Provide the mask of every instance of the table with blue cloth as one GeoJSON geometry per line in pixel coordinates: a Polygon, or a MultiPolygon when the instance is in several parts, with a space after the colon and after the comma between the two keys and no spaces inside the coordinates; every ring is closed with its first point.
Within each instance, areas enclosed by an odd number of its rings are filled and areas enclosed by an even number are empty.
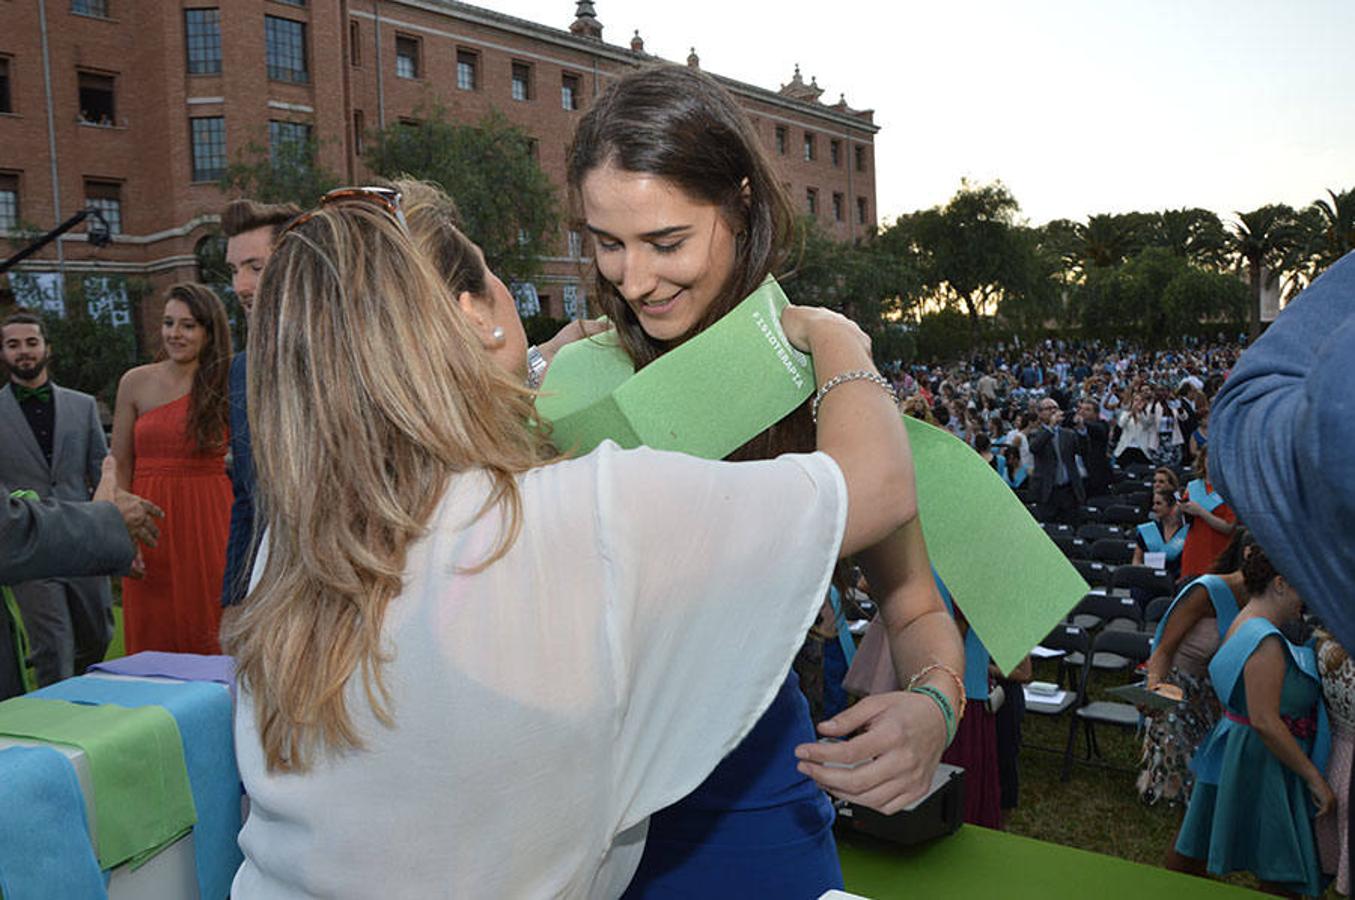
{"type": "Polygon", "coordinates": [[[0,704],[0,809],[21,812],[0,817],[0,892],[10,898],[225,898],[241,858],[236,840],[241,824],[241,788],[234,758],[229,660],[222,657],[175,658],[168,654],[144,654],[119,661],[123,674],[93,672],[0,704]]]}

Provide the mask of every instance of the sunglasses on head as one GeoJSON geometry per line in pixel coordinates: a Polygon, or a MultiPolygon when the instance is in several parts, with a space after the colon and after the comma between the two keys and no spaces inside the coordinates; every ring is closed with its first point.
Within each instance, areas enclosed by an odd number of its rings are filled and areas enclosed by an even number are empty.
{"type": "Polygon", "coordinates": [[[374,206],[388,215],[402,230],[407,232],[408,228],[402,207],[402,193],[396,189],[376,186],[355,186],[338,188],[325,193],[320,199],[316,207],[297,216],[278,234],[277,243],[281,241],[287,234],[295,230],[320,213],[325,207],[350,203],[361,203],[374,206]]]}

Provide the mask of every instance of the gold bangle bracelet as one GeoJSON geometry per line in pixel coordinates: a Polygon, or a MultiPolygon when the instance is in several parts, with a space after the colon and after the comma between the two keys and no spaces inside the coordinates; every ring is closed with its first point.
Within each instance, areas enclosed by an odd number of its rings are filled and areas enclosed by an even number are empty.
{"type": "Polygon", "coordinates": [[[909,681],[908,688],[911,689],[933,671],[938,671],[947,675],[954,683],[957,689],[959,701],[956,713],[957,722],[962,719],[967,705],[967,697],[962,678],[950,667],[940,663],[933,663],[926,666],[914,675],[909,681]]]}

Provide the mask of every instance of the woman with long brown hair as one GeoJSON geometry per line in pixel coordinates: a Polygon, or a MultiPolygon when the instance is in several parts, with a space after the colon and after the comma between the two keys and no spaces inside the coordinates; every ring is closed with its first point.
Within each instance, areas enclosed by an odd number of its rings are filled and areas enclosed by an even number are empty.
{"type": "MultiPolygon", "coordinates": [[[[865,382],[829,387],[819,408],[818,452],[740,466],[606,444],[581,459],[558,461],[531,422],[534,395],[523,383],[520,351],[506,353],[512,304],[468,241],[434,266],[431,247],[412,241],[397,189],[344,189],[284,231],[259,287],[250,334],[249,408],[265,528],[254,588],[223,624],[223,643],[237,664],[236,748],[252,814],[239,839],[246,858],[234,884],[234,896],[617,896],[635,871],[649,814],[698,785],[768,706],[817,610],[837,557],[878,541],[915,514],[904,434],[889,394],[865,382]],[[766,594],[746,590],[753,580],[772,586],[766,594]]],[[[823,309],[797,309],[782,317],[787,336],[815,356],[820,381],[871,365],[864,335],[847,320],[823,309]]]]}
{"type": "MultiPolygon", "coordinates": [[[[841,742],[821,745],[792,674],[761,721],[700,788],[652,818],[643,864],[628,892],[631,897],[742,896],[814,897],[843,884],[831,830],[834,811],[821,788],[891,814],[924,792],[964,707],[962,643],[932,578],[919,521],[913,516],[861,558],[880,599],[898,677],[910,690],[873,695],[819,726],[819,732],[841,742]]],[[[712,78],[688,67],[656,66],[621,77],[581,119],[567,163],[568,183],[578,193],[595,248],[597,296],[635,370],[640,370],[720,320],[768,277],[794,266],[795,213],[756,131],[739,104],[712,78]]],[[[768,459],[813,447],[812,402],[808,401],[726,457],[735,460],[768,459]]],[[[761,579],[749,584],[750,594],[776,591],[761,579]]],[[[713,419],[720,415],[718,398],[705,397],[713,419]]],[[[903,449],[911,478],[911,450],[903,449]]],[[[817,375],[823,361],[813,355],[817,375]]]]}
{"type": "Polygon", "coordinates": [[[220,584],[224,568],[232,495],[224,461],[229,439],[227,383],[231,353],[229,325],[223,303],[208,287],[184,282],[168,289],[161,323],[162,359],[126,372],[120,382],[116,402],[112,443],[120,486],[152,501],[167,513],[158,545],[143,550],[144,578],[123,580],[124,629],[127,652],[152,650],[219,654],[220,584]]]}

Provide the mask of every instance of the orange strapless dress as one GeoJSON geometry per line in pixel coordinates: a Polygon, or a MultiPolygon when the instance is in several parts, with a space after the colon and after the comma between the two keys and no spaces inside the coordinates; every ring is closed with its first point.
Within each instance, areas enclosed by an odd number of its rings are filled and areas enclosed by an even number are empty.
{"type": "Polygon", "coordinates": [[[219,655],[220,600],[233,493],[224,465],[227,442],[219,452],[200,453],[186,431],[189,394],[140,415],[134,425],[134,464],[132,492],[155,503],[165,511],[156,548],[143,548],[146,578],[122,580],[126,653],[152,650],[219,655]]]}

